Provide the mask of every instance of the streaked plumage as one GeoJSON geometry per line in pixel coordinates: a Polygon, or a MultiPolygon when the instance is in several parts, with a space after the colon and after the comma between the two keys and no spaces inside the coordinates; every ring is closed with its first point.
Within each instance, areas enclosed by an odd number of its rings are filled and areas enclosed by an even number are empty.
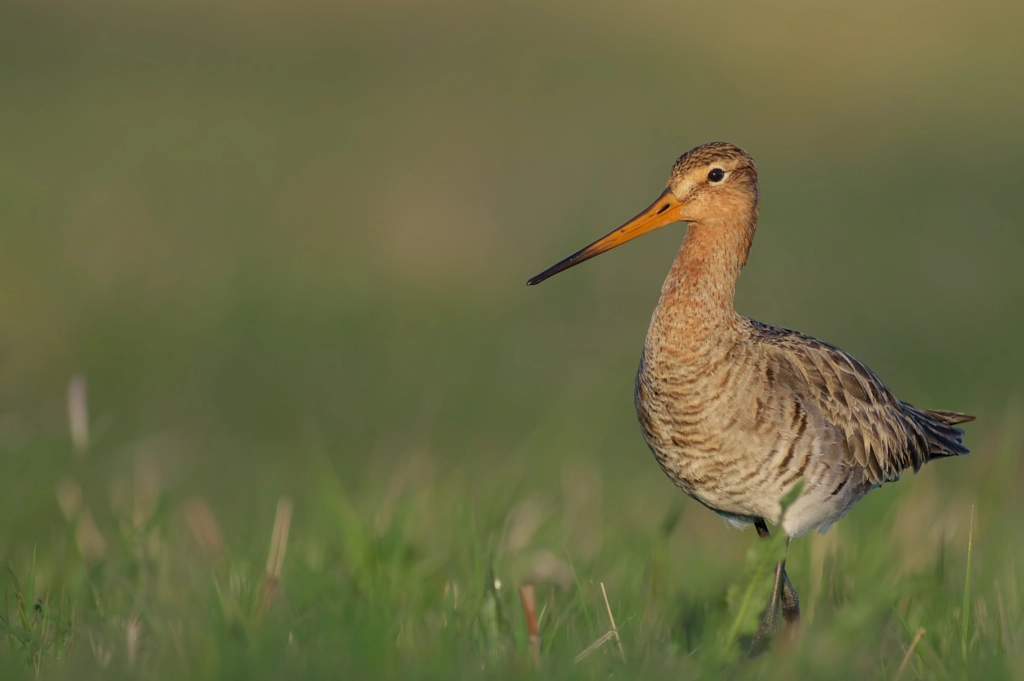
{"type": "Polygon", "coordinates": [[[760,517],[775,525],[779,521],[780,501],[799,479],[806,484],[800,499],[788,510],[782,529],[791,537],[816,529],[824,531],[874,486],[898,479],[900,472],[940,457],[968,454],[956,423],[972,420],[959,413],[921,410],[896,399],[868,368],[838,348],[795,332],[764,325],[737,315],[716,332],[716,344],[690,337],[696,351],[708,350],[698,361],[680,359],[680,346],[667,341],[656,315],[636,379],[636,408],[645,438],[665,472],[686,493],[729,518],[750,523],[760,517]]]}
{"type": "MultiPolygon", "coordinates": [[[[532,284],[649,231],[678,220],[690,223],[684,242],[668,274],[648,332],[636,380],[635,404],[643,435],[661,466],[679,488],[711,509],[736,522],[754,522],[765,536],[764,521],[779,524],[790,538],[815,529],[826,530],[868,491],[936,458],[969,454],[957,425],[975,418],[961,413],[920,409],[898,400],[869,368],[838,348],[805,335],[753,321],[736,313],[733,304],[736,282],[747,259],[756,228],[759,203],[757,172],[751,156],[732,144],[712,143],[690,150],[676,161],[665,192],[647,209],[626,224],[531,280],[532,284]],[[800,480],[804,491],[782,517],[780,502],[800,480]]],[[[776,571],[779,591],[785,583],[794,620],[799,611],[795,593],[785,577],[784,562],[776,571]]]]}

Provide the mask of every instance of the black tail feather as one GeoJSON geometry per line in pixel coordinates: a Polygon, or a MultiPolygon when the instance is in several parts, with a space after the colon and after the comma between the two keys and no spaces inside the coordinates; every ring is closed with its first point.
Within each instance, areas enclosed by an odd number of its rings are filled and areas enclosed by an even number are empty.
{"type": "Polygon", "coordinates": [[[919,409],[908,404],[904,403],[905,410],[911,416],[918,426],[927,443],[927,461],[939,458],[968,455],[971,451],[963,444],[964,432],[955,425],[975,420],[974,416],[952,411],[919,409]]]}

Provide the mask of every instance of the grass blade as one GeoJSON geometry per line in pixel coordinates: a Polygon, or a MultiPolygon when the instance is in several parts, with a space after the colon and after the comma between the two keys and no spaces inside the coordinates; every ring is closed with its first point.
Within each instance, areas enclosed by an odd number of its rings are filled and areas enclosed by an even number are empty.
{"type": "Polygon", "coordinates": [[[780,554],[781,548],[785,543],[787,538],[784,532],[778,531],[767,541],[771,543],[766,547],[760,545],[754,548],[761,551],[761,555],[747,583],[735,615],[725,640],[724,650],[730,649],[738,637],[741,628],[746,617],[747,610],[751,607],[753,596],[760,582],[760,577],[768,571],[773,563],[776,556],[780,554]]]}
{"type": "Polygon", "coordinates": [[[962,610],[961,635],[961,651],[964,662],[967,662],[968,656],[968,634],[970,614],[970,604],[971,570],[974,514],[974,507],[972,504],[967,553],[967,564],[965,580],[964,596],[962,610]]]}

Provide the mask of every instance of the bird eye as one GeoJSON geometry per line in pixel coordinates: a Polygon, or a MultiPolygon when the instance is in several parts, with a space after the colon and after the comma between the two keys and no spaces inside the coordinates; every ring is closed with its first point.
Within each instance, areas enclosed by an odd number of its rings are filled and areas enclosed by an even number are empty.
{"type": "Polygon", "coordinates": [[[719,182],[725,178],[725,172],[720,168],[713,168],[708,174],[708,180],[712,182],[719,182]]]}

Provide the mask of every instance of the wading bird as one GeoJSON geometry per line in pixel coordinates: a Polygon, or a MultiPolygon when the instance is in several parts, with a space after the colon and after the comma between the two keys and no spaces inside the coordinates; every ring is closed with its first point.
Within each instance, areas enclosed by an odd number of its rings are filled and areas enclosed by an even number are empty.
{"type": "MultiPolygon", "coordinates": [[[[735,285],[750,250],[758,218],[759,192],[755,162],[745,151],[731,144],[716,142],[697,147],[677,159],[664,192],[644,211],[615,230],[528,281],[530,286],[650,231],[677,221],[688,222],[687,234],[665,281],[648,331],[635,382],[635,406],[644,438],[665,473],[682,491],[735,524],[753,524],[761,537],[768,537],[767,523],[778,525],[789,539],[816,529],[824,532],[872,489],[934,459],[969,454],[957,425],[975,417],[951,411],[919,409],[896,398],[870,369],[840,349],[811,337],[748,319],[734,311],[735,285]],[[803,486],[796,500],[783,512],[781,501],[798,483],[803,486]]],[[[799,598],[786,574],[784,560],[776,566],[774,587],[751,651],[761,651],[776,629],[779,604],[788,630],[799,621],[799,598]]]]}

